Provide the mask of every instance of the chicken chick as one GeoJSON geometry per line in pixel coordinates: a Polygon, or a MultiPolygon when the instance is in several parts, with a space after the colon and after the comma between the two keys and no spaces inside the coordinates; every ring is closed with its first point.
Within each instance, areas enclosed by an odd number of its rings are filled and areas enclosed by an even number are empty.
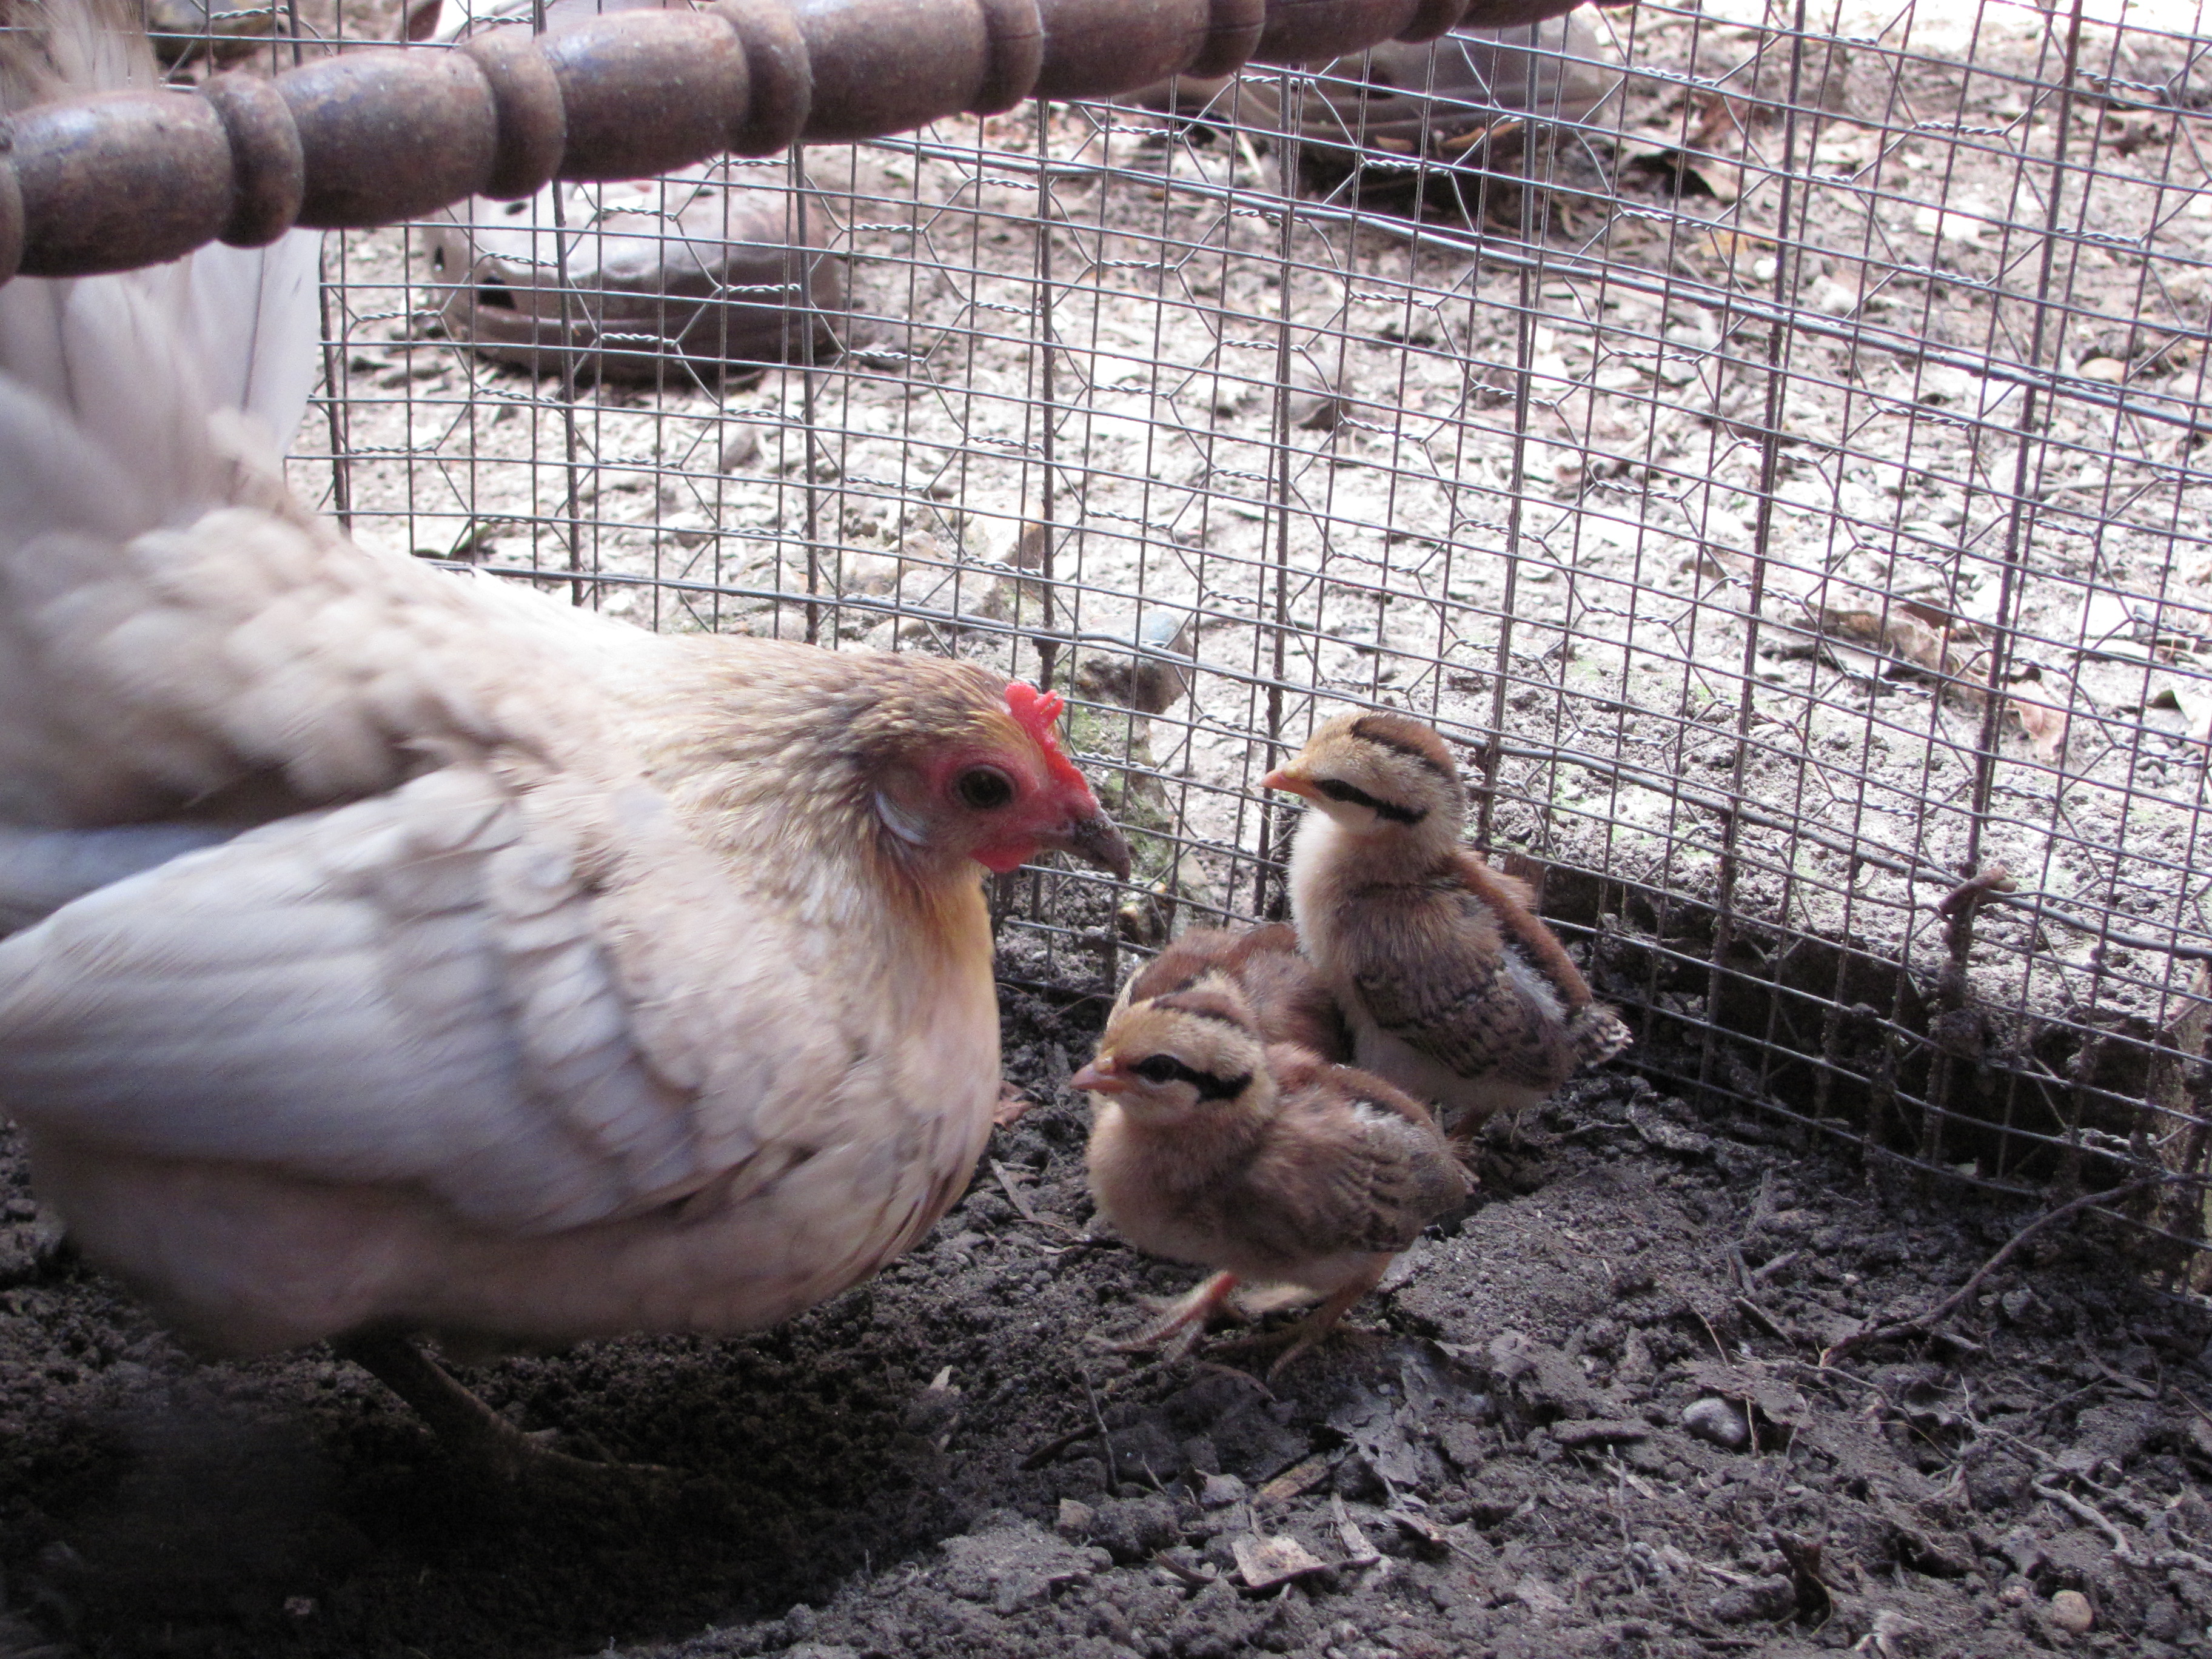
{"type": "Polygon", "coordinates": [[[1555,935],[1535,914],[1529,890],[1460,846],[1466,796],[1450,753],[1435,731],[1403,715],[1342,714],[1327,722],[1296,758],[1262,780],[1266,787],[1299,794],[1315,805],[1298,828],[1291,863],[1291,906],[1302,940],[1352,1024],[1358,1063],[1419,1098],[1436,1102],[1454,1135],[1465,1137],[1496,1114],[1517,1112],[1545,1100],[1577,1067],[1611,1058],[1632,1041],[1616,1012],[1598,1002],[1555,935]]]}
{"type": "Polygon", "coordinates": [[[1292,1043],[1330,1062],[1348,1062],[1353,1058],[1350,1033],[1334,999],[1310,960],[1300,951],[1296,929],[1279,922],[1245,929],[1195,928],[1187,931],[1124,982],[1115,1006],[1116,1013],[1134,1003],[1207,985],[1232,987],[1246,1000],[1264,1042],[1292,1043]]]}
{"type": "MultiPolygon", "coordinates": [[[[358,547],[289,495],[265,429],[297,424],[318,340],[313,238],[256,251],[218,247],[149,272],[0,287],[0,915],[29,924],[0,942],[0,1106],[25,1129],[36,1182],[81,1246],[202,1350],[246,1355],[342,1336],[426,1414],[497,1438],[500,1425],[391,1333],[426,1331],[483,1346],[551,1345],[633,1331],[735,1332],[775,1323],[856,1282],[914,1243],[962,1191],[989,1130],[1000,1082],[991,934],[980,878],[1057,848],[1125,876],[1128,851],[1055,736],[1060,700],[969,663],[818,650],[765,639],[654,635],[526,587],[358,547]]],[[[9,96],[157,80],[142,37],[117,32],[89,0],[48,0],[40,34],[8,36],[0,81],[9,96]]]]}
{"type": "Polygon", "coordinates": [[[1208,987],[1135,1002],[1112,1017],[1096,1056],[1071,1082],[1092,1092],[1095,1115],[1088,1152],[1089,1181],[1099,1210],[1127,1242],[1151,1253],[1210,1267],[1212,1275],[1128,1346],[1150,1346],[1182,1334],[1186,1347],[1240,1283],[1296,1285],[1322,1297],[1269,1374],[1318,1343],[1431,1221],[1465,1200],[1471,1184],[1425,1108],[1382,1081],[1289,1044],[1266,1044],[1249,1006],[1231,988],[1208,987]]]}

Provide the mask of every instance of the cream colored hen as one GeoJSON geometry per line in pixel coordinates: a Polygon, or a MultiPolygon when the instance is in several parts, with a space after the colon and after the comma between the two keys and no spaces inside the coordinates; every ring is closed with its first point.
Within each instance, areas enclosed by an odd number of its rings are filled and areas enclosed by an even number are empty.
{"type": "MultiPolygon", "coordinates": [[[[1056,847],[1126,874],[1127,849],[1054,736],[1057,701],[969,664],[641,632],[520,586],[364,551],[289,495],[261,425],[289,434],[305,402],[316,342],[313,241],[297,235],[264,252],[216,249],[154,271],[0,288],[0,923],[22,928],[0,943],[0,1105],[27,1130],[37,1181],[89,1257],[120,1275],[196,1344],[234,1354],[398,1329],[535,1345],[641,1330],[726,1332],[773,1324],[859,1280],[914,1243],[962,1190],[989,1129],[999,1086],[999,1038],[981,876],[1056,847]]],[[[152,75],[142,40],[102,33],[89,0],[51,5],[46,44],[13,37],[9,97],[152,75]]],[[[441,1379],[386,1340],[359,1350],[434,1413],[441,1379]]]]}

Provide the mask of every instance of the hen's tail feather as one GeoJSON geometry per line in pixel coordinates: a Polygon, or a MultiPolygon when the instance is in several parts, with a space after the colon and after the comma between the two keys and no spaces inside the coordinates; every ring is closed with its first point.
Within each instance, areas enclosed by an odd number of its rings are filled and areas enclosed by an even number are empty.
{"type": "MultiPolygon", "coordinates": [[[[74,279],[18,278],[0,286],[0,822],[54,827],[113,823],[166,811],[234,781],[246,763],[183,691],[211,689],[227,665],[228,634],[255,609],[239,597],[198,613],[162,599],[163,560],[139,556],[152,535],[191,547],[192,526],[236,505],[288,513],[272,441],[289,441],[304,410],[319,358],[316,235],[299,232],[265,249],[215,246],[150,269],[74,279]]],[[[160,84],[133,0],[0,0],[0,115],[49,99],[160,84]]]]}
{"type": "Polygon", "coordinates": [[[145,38],[143,0],[0,0],[0,107],[10,111],[63,97],[157,83],[161,75],[145,38]]]}
{"type": "MultiPolygon", "coordinates": [[[[220,464],[209,417],[226,410],[246,412],[277,445],[290,442],[314,382],[319,333],[315,291],[318,234],[297,231],[264,249],[209,246],[175,262],[144,270],[79,279],[19,278],[0,288],[0,374],[48,401],[62,416],[148,479],[172,510],[208,505],[233,469],[220,464]]],[[[131,0],[0,0],[0,109],[11,111],[58,97],[159,85],[160,76],[131,0]]],[[[20,462],[13,450],[0,450],[0,466],[20,462]]]]}

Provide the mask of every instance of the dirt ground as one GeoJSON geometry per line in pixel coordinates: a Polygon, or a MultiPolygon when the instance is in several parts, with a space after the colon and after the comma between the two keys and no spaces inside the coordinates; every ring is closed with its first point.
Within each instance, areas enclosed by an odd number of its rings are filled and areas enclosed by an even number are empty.
{"type": "MultiPolygon", "coordinates": [[[[673,1472],[603,1491],[477,1491],[379,1384],[326,1355],[203,1366],[57,1245],[0,1140],[0,1656],[563,1659],[582,1655],[1379,1656],[2212,1652],[2212,1327],[2142,1288],[2106,1235],[2039,1233],[1922,1342],[1833,1346],[1940,1304],[2032,1218],[1745,1121],[1702,1116],[1624,1072],[1584,1080],[1487,1164],[1479,1204],[1412,1251],[1348,1337],[1267,1384],[1264,1352],[1150,1364],[1098,1347],[1193,1274],[1084,1237],[1083,1108],[1063,1090],[1103,1009],[1074,990],[1007,994],[1008,1071],[1039,1104],[994,1140],[974,1190],[918,1251],[872,1284],[760,1336],[617,1341],[470,1372],[487,1399],[572,1449],[673,1472]]],[[[606,608],[658,626],[794,630],[812,593],[829,639],[989,653],[1038,619],[1036,586],[1006,562],[1040,489],[1035,410],[1039,246],[1052,249],[1060,404],[1060,621],[1103,633],[1163,609],[1192,621],[1200,672],[1183,708],[1108,751],[1158,774],[1158,840],[1192,849],[1166,884],[1195,903],[1249,908],[1266,684],[1286,683],[1285,734],[1344,697],[1418,708],[1464,736],[1488,732],[1496,676],[1510,684],[1492,842],[1654,895],[1709,896],[1718,830],[1682,784],[1728,774],[1741,675],[1765,334],[1734,300],[1767,291],[1771,155],[1671,196],[1630,163],[1685,126],[1676,93],[1638,82],[1607,167],[1626,206],[1553,228],[1563,264],[1524,295],[1516,272],[1376,216],[1278,225],[1221,196],[1267,186],[1266,155],[1094,109],[957,127],[811,161],[868,332],[835,371],[727,388],[557,392],[436,336],[420,240],[392,229],[331,241],[338,420],[302,435],[301,488],[333,507],[328,448],[346,453],[356,531],[371,544],[514,567],[583,567],[673,584],[611,591],[606,608]],[[1300,401],[1333,387],[1347,416],[1308,427],[1273,391],[1284,337],[1300,401]],[[1520,513],[1516,586],[1503,556],[1506,502],[1520,513]],[[1513,377],[1530,378],[1527,442],[1514,436],[1513,377]],[[1615,285],[1606,269],[1664,276],[1663,294],[1615,285]],[[1270,610],[1280,492],[1285,601],[1270,610]]],[[[1793,836],[1810,826],[1948,870],[1966,817],[1934,808],[1971,769],[1980,719],[1931,673],[1993,627],[2014,383],[1825,335],[1795,343],[1775,508],[1770,604],[1743,787],[1784,828],[1746,828],[1742,915],[1919,963],[1941,930],[1910,882],[1793,836]],[[1934,641],[1822,631],[1893,595],[1915,596],[1934,641]]],[[[1993,849],[2047,896],[2194,938],[2212,897],[2185,881],[2202,780],[2204,504],[2166,428],[2122,419],[2076,374],[2045,455],[2051,514],[2014,623],[2039,687],[2006,713],[1993,849]]],[[[1854,109],[1814,132],[1793,304],[1981,349],[2039,209],[2010,193],[2057,131],[2033,55],[1970,82],[1943,60],[1859,56],[1854,109]]],[[[2061,364],[2118,363],[2142,398],[2200,404],[2203,358],[2169,349],[2203,304],[2204,219],[2172,204],[2203,181],[2182,117],[2087,101],[2067,115],[2112,222],[2156,228],[2142,258],[2084,243],[2061,364]]],[[[2092,951],[2057,912],[1992,921],[1971,965],[1992,1003],[2161,1015],[2170,964],[2092,951]]],[[[1618,934],[1602,956],[1625,1001],[1708,1019],[1701,945],[1686,988],[1632,971],[1618,934]]],[[[1646,27],[1638,62],[1703,65],[1678,18],[1646,27]]],[[[1009,965],[1039,985],[1073,970],[1016,942],[1009,965]]]]}
{"type": "Polygon", "coordinates": [[[623,1340],[469,1372],[488,1400],[574,1449],[674,1470],[647,1486],[498,1494],[467,1486],[421,1426],[362,1373],[319,1352],[258,1364],[198,1364],[114,1288],[53,1249],[10,1156],[0,1275],[0,1528],[9,1608],[0,1654],[560,1659],[564,1656],[1181,1656],[1783,1655],[1848,1648],[1888,1656],[2212,1651],[2212,1376],[2203,1318],[2139,1290],[2098,1238],[2039,1233],[1921,1348],[1893,1342],[1822,1364],[1824,1346],[1933,1305],[2030,1218],[1881,1182],[1755,1123],[1714,1124],[1625,1073],[1583,1079],[1514,1147],[1492,1149],[1480,1202],[1411,1250],[1350,1335],[1264,1383],[1265,1352],[1224,1349],[1172,1365],[1106,1352],[1091,1340],[1137,1324],[1140,1296],[1182,1289],[1192,1273],[1082,1237],[1084,1108],[1061,1085],[1095,1036],[1098,1002],[1010,994],[1009,1071],[1038,1104],[994,1139],[974,1188],[919,1250],[878,1279],[779,1330],[738,1340],[623,1340]]]}

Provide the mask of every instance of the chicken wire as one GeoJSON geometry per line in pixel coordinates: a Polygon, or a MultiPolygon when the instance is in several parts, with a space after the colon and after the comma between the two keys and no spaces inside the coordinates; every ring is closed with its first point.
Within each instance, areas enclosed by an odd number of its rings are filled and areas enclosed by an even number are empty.
{"type": "MultiPolygon", "coordinates": [[[[2204,441],[2211,76],[2196,5],[1889,4],[1716,3],[1577,13],[1535,95],[1495,108],[1431,48],[1303,70],[942,123],[913,134],[462,210],[463,225],[332,234],[325,250],[326,398],[299,435],[294,478],[367,544],[544,583],[642,625],[969,655],[1067,692],[1073,745],[1139,849],[1133,886],[1034,871],[997,884],[1005,975],[1086,995],[1189,920],[1281,915],[1291,811],[1257,780],[1340,707],[1408,710],[1462,745],[1477,847],[1545,875],[1545,910],[1639,1036],[1628,1060],[1753,1138],[1844,1136],[1881,1164],[2036,1195],[2104,1189],[2172,1283],[2202,1289],[2211,923],[2199,849],[2212,707],[2212,560],[2204,441]],[[765,225],[819,252],[753,274],[714,257],[765,225]],[[534,368],[459,339],[537,308],[534,368]],[[649,270],[692,267],[703,301],[635,297],[641,247],[649,270]],[[785,362],[762,374],[719,361],[731,332],[785,362]],[[461,266],[520,228],[520,266],[461,266]]],[[[275,18],[283,34],[394,33],[392,8],[275,18]]]]}

